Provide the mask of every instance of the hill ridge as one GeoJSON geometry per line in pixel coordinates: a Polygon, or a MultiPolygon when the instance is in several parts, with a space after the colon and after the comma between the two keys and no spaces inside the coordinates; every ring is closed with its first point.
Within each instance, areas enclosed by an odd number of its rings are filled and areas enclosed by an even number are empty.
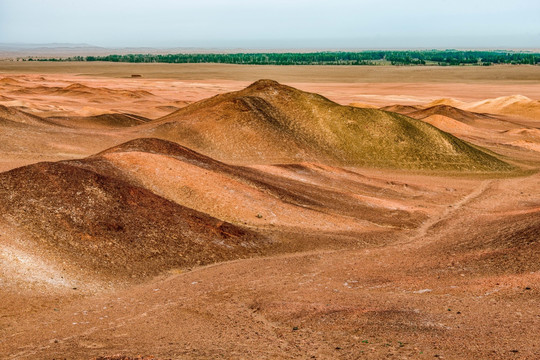
{"type": "Polygon", "coordinates": [[[3,124],[11,126],[44,126],[42,125],[51,126],[51,125],[56,126],[57,124],[48,120],[27,112],[20,110],[15,107],[11,107],[5,106],[0,104],[0,124],[4,123],[3,124]]]}
{"type": "Polygon", "coordinates": [[[492,117],[486,114],[469,111],[461,109],[457,107],[445,104],[440,104],[432,106],[412,112],[411,112],[406,115],[418,119],[423,119],[433,115],[439,115],[448,117],[466,124],[470,124],[474,122],[474,120],[492,118],[492,117]]]}
{"type": "Polygon", "coordinates": [[[430,125],[407,116],[375,109],[357,108],[337,104],[320,95],[299,90],[272,80],[262,79],[241,90],[214,96],[190,105],[149,123],[136,127],[142,137],[157,137],[174,141],[219,160],[239,163],[248,162],[270,163],[312,161],[341,165],[381,167],[426,170],[489,171],[510,171],[512,167],[488,153],[430,125]]]}
{"type": "Polygon", "coordinates": [[[154,275],[170,268],[215,262],[253,255],[268,245],[268,239],[247,228],[227,222],[171,201],[108,170],[98,168],[104,164],[89,161],[84,165],[85,159],[75,161],[43,162],[14,169],[0,174],[0,216],[25,233],[30,241],[53,258],[60,256],[56,261],[62,261],[79,269],[103,276],[125,277],[154,275]]]}

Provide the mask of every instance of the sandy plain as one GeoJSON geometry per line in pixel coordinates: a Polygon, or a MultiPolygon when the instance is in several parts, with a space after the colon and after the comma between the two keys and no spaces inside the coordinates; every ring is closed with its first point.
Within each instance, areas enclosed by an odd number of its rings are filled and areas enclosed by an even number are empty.
{"type": "Polygon", "coordinates": [[[540,148],[540,67],[521,66],[440,68],[436,67],[290,67],[199,65],[46,63],[0,63],[0,153],[0,180],[4,213],[0,217],[1,266],[0,351],[6,359],[89,359],[103,357],[154,356],[159,359],[218,358],[355,358],[535,359],[539,357],[540,306],[540,148]],[[276,163],[256,159],[220,158],[225,164],[194,154],[171,143],[146,140],[92,156],[147,134],[138,130],[197,101],[238,90],[261,78],[270,78],[301,90],[318,93],[337,103],[368,108],[401,105],[392,109],[430,124],[493,153],[517,169],[511,173],[457,173],[347,166],[302,160],[276,163]],[[123,246],[140,232],[155,243],[123,246]],[[184,238],[168,237],[171,231],[193,234],[184,238]],[[111,208],[120,201],[126,202],[123,208],[111,208]],[[189,227],[175,221],[185,217],[189,227]],[[118,223],[107,222],[107,217],[120,219],[118,223]],[[175,247],[184,240],[187,248],[175,247]]]}

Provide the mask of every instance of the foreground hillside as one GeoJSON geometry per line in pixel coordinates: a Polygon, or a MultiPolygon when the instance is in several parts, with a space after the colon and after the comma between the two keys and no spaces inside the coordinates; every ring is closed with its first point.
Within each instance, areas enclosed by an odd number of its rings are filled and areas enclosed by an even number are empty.
{"type": "MultiPolygon", "coordinates": [[[[537,174],[528,177],[496,180],[474,180],[452,179],[453,190],[460,194],[437,209],[421,227],[404,237],[395,236],[391,243],[373,247],[345,247],[246,259],[202,267],[149,280],[142,284],[90,296],[41,292],[39,298],[5,291],[0,309],[7,316],[0,319],[1,351],[10,354],[10,359],[27,359],[64,357],[90,359],[119,355],[135,358],[139,355],[152,355],[159,359],[261,358],[378,359],[385,358],[536,359],[540,354],[536,335],[540,326],[538,315],[540,281],[539,274],[540,245],[538,236],[540,204],[537,197],[540,182],[537,174]]],[[[450,180],[402,175],[412,187],[427,185],[434,190],[450,180]]],[[[377,177],[392,180],[392,173],[377,173],[377,177]]],[[[315,238],[314,232],[304,232],[307,239],[315,238]]]]}
{"type": "Polygon", "coordinates": [[[235,166],[223,163],[172,142],[149,138],[134,140],[105,151],[85,160],[85,164],[104,163],[131,181],[175,202],[233,223],[274,229],[278,226],[300,229],[307,228],[323,231],[337,228],[355,230],[389,226],[395,228],[410,228],[418,224],[426,215],[416,209],[399,206],[401,200],[418,193],[414,191],[390,190],[386,183],[366,178],[353,172],[346,173],[346,177],[351,180],[352,191],[347,191],[349,187],[331,188],[326,184],[332,177],[344,172],[340,169],[306,163],[293,166],[278,165],[263,169],[235,166]],[[305,174],[303,182],[286,176],[291,173],[300,172],[305,174]],[[367,198],[374,191],[386,193],[378,199],[367,198]]]}
{"type": "MultiPolygon", "coordinates": [[[[59,268],[62,279],[68,279],[75,271],[75,278],[81,279],[84,273],[89,279],[104,277],[114,280],[154,275],[175,267],[186,267],[257,254],[268,245],[268,239],[248,229],[225,222],[165,199],[144,188],[131,184],[106,163],[82,162],[41,163],[12,170],[0,174],[0,220],[8,232],[8,236],[2,238],[2,249],[8,248],[27,257],[40,259],[36,264],[45,261],[53,268],[59,268]],[[22,240],[14,241],[14,233],[22,240]]],[[[22,276],[21,281],[32,280],[32,276],[22,276]]],[[[39,271],[39,265],[33,270],[30,265],[29,271],[39,271]]],[[[15,268],[15,273],[21,273],[15,268]]]]}
{"type": "MultiPolygon", "coordinates": [[[[385,243],[387,234],[418,227],[429,213],[418,205],[423,201],[438,203],[441,194],[427,193],[421,188],[410,188],[363,176],[354,172],[312,164],[282,165],[261,169],[228,165],[171,142],[149,138],[133,140],[84,159],[56,162],[44,162],[0,173],[0,223],[8,230],[1,249],[9,249],[11,259],[29,256],[39,262],[46,261],[56,280],[69,278],[73,269],[87,276],[115,280],[152,276],[169,270],[280,251],[295,251],[357,242],[362,233],[377,232],[381,235],[371,244],[385,243]],[[305,230],[320,232],[309,241],[302,240],[305,230]],[[338,188],[330,184],[337,181],[341,184],[338,188]],[[344,234],[336,237],[335,230],[344,234]]],[[[33,283],[33,275],[11,268],[21,281],[33,283]]],[[[31,261],[25,271],[38,271],[31,261]]]]}
{"type": "Polygon", "coordinates": [[[433,170],[502,171],[512,170],[511,166],[473,146],[424,122],[394,113],[371,109],[362,109],[339,105],[319,95],[305,92],[268,80],[260,80],[241,91],[224,94],[187,106],[149,124],[138,127],[138,131],[179,142],[218,159],[247,163],[254,162],[274,163],[278,162],[321,161],[344,165],[433,170]]]}

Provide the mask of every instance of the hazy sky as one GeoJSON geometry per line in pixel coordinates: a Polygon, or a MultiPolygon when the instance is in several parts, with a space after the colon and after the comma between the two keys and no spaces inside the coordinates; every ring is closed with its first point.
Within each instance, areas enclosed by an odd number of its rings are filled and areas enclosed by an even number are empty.
{"type": "Polygon", "coordinates": [[[534,0],[326,0],[177,0],[95,0],[87,1],[65,0],[0,0],[0,43],[84,43],[108,47],[178,47],[311,48],[392,48],[431,47],[437,48],[460,47],[520,48],[525,47],[540,48],[540,0],[534,0]]]}

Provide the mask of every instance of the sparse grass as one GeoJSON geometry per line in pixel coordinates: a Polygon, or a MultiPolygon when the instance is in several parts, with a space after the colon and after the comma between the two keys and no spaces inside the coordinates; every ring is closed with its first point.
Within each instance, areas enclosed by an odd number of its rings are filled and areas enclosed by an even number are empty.
{"type": "Polygon", "coordinates": [[[210,150],[210,156],[229,156],[234,159],[251,156],[264,158],[279,153],[281,157],[287,157],[293,161],[321,161],[343,166],[361,166],[411,170],[486,173],[500,172],[505,173],[516,171],[515,167],[501,160],[497,156],[426,123],[397,113],[339,105],[319,95],[305,92],[267,80],[261,80],[241,91],[216,96],[184,108],[162,119],[154,134],[175,141],[187,141],[187,145],[204,153],[210,150]],[[176,138],[181,134],[196,131],[203,138],[194,143],[184,137],[176,138]],[[197,148],[198,144],[205,144],[204,148],[197,148]]]}

